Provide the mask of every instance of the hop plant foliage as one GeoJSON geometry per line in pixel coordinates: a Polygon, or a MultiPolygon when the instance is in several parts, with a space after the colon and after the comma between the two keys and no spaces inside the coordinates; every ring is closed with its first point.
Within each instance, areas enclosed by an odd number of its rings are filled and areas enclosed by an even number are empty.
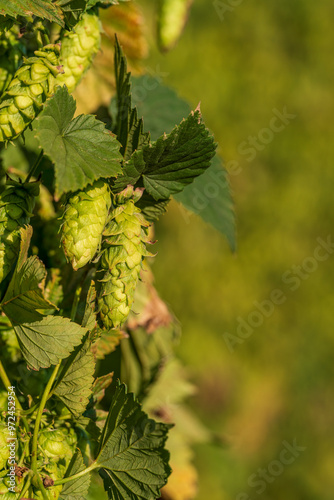
{"type": "Polygon", "coordinates": [[[114,201],[115,208],[111,214],[111,219],[105,232],[107,237],[105,241],[99,271],[103,275],[100,279],[100,288],[98,300],[98,306],[103,324],[107,328],[118,328],[127,318],[130,312],[141,268],[143,257],[152,255],[147,251],[145,243],[149,242],[146,230],[150,225],[142,215],[140,210],[134,203],[139,200],[142,194],[142,189],[134,189],[130,185],[126,189],[116,195],[114,201]]]}
{"type": "MultiPolygon", "coordinates": [[[[135,295],[144,258],[151,255],[146,248],[151,234],[150,226],[164,211],[173,194],[179,193],[209,167],[215,151],[214,139],[205,127],[200,112],[181,111],[176,96],[166,101],[164,90],[143,80],[151,104],[143,114],[145,118],[167,106],[172,123],[155,132],[132,105],[131,79],[126,60],[116,36],[114,69],[117,95],[110,108],[111,115],[102,121],[92,115],[76,114],[76,102],[70,94],[92,62],[101,42],[98,8],[110,6],[112,18],[114,0],[40,2],[33,8],[31,0],[15,0],[3,3],[0,37],[0,133],[1,173],[9,172],[26,182],[9,179],[0,185],[0,352],[0,496],[2,500],[76,500],[89,498],[90,483],[96,473],[103,478],[104,493],[98,498],[144,500],[170,497],[175,500],[173,487],[164,491],[170,472],[170,454],[165,445],[172,423],[164,408],[148,405],[152,418],[140,407],[154,391],[158,373],[166,369],[165,360],[170,356],[176,331],[172,315],[150,287],[135,295]],[[108,374],[95,359],[112,353],[108,374]],[[10,466],[13,453],[7,446],[9,437],[15,441],[16,468],[10,466]],[[10,144],[29,126],[34,132],[15,144],[10,144]],[[59,44],[50,44],[58,35],[57,21],[63,30],[59,44]],[[176,107],[181,115],[176,119],[173,111],[176,107]],[[132,385],[129,394],[125,383],[132,385]],[[128,319],[134,301],[134,310],[128,319]]],[[[165,0],[164,25],[173,23],[178,37],[188,0],[165,0]]],[[[127,24],[137,26],[138,12],[129,6],[127,24]]],[[[175,490],[181,499],[179,483],[184,482],[183,469],[181,475],[173,474],[175,490]]],[[[126,45],[131,47],[136,38],[130,28],[126,45]]],[[[166,397],[171,395],[171,384],[167,384],[166,397]]],[[[187,498],[193,498],[193,490],[186,490],[187,498]]],[[[176,385],[183,379],[176,376],[176,385]]],[[[172,463],[179,465],[172,455],[172,463]]]]}
{"type": "Polygon", "coordinates": [[[20,229],[26,224],[28,224],[34,208],[36,195],[37,197],[39,193],[39,182],[21,184],[15,181],[9,181],[0,196],[0,283],[4,280],[11,270],[17,258],[20,245],[20,229]]]}
{"type": "Polygon", "coordinates": [[[14,77],[0,100],[0,142],[8,141],[17,138],[29,125],[40,111],[46,99],[52,95],[55,87],[55,78],[60,71],[58,58],[60,49],[58,44],[49,44],[38,50],[35,51],[35,56],[24,60],[23,64],[15,73],[14,77]]]}
{"type": "Polygon", "coordinates": [[[94,57],[99,50],[101,39],[100,33],[101,27],[99,18],[92,10],[84,14],[79,22],[75,26],[72,31],[66,31],[61,40],[61,46],[60,61],[63,67],[64,73],[58,75],[57,82],[61,85],[66,85],[70,94],[74,90],[90,66],[94,57]]]}
{"type": "Polygon", "coordinates": [[[109,210],[111,206],[111,197],[110,190],[107,183],[102,180],[98,180],[92,185],[88,186],[85,190],[79,191],[70,197],[67,202],[65,209],[61,240],[65,254],[75,270],[81,268],[93,259],[101,243],[102,235],[106,223],[109,210]]]}

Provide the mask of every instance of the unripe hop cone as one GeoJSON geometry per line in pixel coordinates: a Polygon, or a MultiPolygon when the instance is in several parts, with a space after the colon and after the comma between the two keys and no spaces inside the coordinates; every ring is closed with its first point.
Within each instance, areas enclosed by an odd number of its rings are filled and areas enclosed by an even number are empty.
{"type": "Polygon", "coordinates": [[[152,255],[147,251],[145,243],[149,242],[146,230],[150,225],[141,214],[139,208],[135,206],[135,202],[142,196],[142,189],[134,190],[132,186],[128,186],[125,190],[115,196],[114,202],[115,208],[111,214],[111,219],[105,232],[106,238],[100,262],[99,272],[101,276],[99,284],[98,307],[103,324],[107,329],[120,327],[126,320],[130,312],[142,264],[143,257],[152,255]]]}
{"type": "Polygon", "coordinates": [[[65,255],[72,265],[74,270],[78,270],[92,260],[100,246],[104,228],[106,224],[109,210],[111,206],[111,197],[109,188],[107,183],[102,180],[98,180],[84,190],[77,192],[68,199],[65,209],[64,216],[64,222],[62,226],[62,234],[61,239],[65,255]]]}
{"type": "Polygon", "coordinates": [[[59,45],[55,44],[50,44],[35,52],[35,56],[24,60],[23,64],[16,72],[6,91],[2,96],[0,103],[0,142],[8,141],[17,138],[28,126],[34,119],[41,110],[43,105],[47,98],[53,94],[55,86],[55,78],[60,70],[58,58],[59,52],[59,45]]]}
{"type": "Polygon", "coordinates": [[[7,427],[3,421],[0,421],[0,470],[4,469],[7,465],[7,461],[10,455],[10,450],[8,446],[7,447],[8,442],[7,440],[8,436],[8,432],[7,427]]]}
{"type": "Polygon", "coordinates": [[[22,184],[15,181],[8,181],[4,190],[0,195],[0,284],[11,270],[18,256],[20,244],[20,228],[29,223],[35,204],[35,198],[39,193],[39,182],[24,183],[22,184]]]}
{"type": "Polygon", "coordinates": [[[61,44],[60,63],[62,64],[64,73],[58,75],[57,82],[60,85],[66,85],[69,93],[73,92],[83,76],[90,66],[94,57],[100,48],[101,35],[100,37],[101,25],[98,16],[90,10],[84,14],[79,22],[75,26],[72,31],[65,32],[61,40],[61,44]]]}

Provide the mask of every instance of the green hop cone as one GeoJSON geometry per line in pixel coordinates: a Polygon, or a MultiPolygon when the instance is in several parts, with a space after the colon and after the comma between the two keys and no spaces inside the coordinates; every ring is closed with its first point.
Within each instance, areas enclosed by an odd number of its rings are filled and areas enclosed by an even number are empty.
{"type": "Polygon", "coordinates": [[[174,47],[178,41],[186,24],[190,7],[193,0],[159,0],[158,29],[158,39],[161,50],[167,51],[174,47]]]}
{"type": "Polygon", "coordinates": [[[128,316],[133,302],[134,294],[139,278],[143,257],[152,255],[147,251],[145,243],[149,241],[145,230],[151,225],[143,217],[139,208],[135,206],[135,202],[142,196],[142,189],[134,190],[132,186],[128,186],[125,190],[115,196],[115,208],[111,214],[111,219],[105,232],[107,238],[104,242],[99,271],[102,275],[99,281],[98,307],[103,324],[107,328],[118,328],[124,323],[128,316]]]}
{"type": "Polygon", "coordinates": [[[16,71],[13,79],[5,92],[2,96],[0,102],[0,142],[8,141],[17,138],[30,124],[41,110],[46,99],[54,93],[56,77],[60,70],[58,57],[60,48],[58,44],[49,44],[39,50],[35,51],[35,57],[26,58],[21,67],[16,71]]]}
{"type": "Polygon", "coordinates": [[[20,44],[17,39],[13,32],[9,31],[3,33],[0,39],[0,95],[6,90],[14,75],[16,70],[17,70],[22,56],[21,48],[20,44]]]}
{"type": "MultiPolygon", "coordinates": [[[[52,485],[52,481],[60,480],[64,477],[65,473],[65,467],[55,462],[51,461],[43,468],[41,475],[46,486],[45,490],[48,500],[57,500],[63,487],[62,485],[54,486],[52,485]]],[[[34,499],[38,500],[43,500],[44,498],[42,492],[38,489],[38,485],[34,479],[33,484],[35,487],[34,499]]]]}
{"type": "Polygon", "coordinates": [[[2,422],[0,422],[0,470],[4,469],[6,467],[8,459],[9,459],[10,453],[9,447],[7,446],[8,442],[7,443],[8,434],[6,425],[2,422]]]}
{"type": "Polygon", "coordinates": [[[102,180],[98,180],[91,185],[69,197],[65,208],[64,217],[64,222],[62,226],[62,235],[61,240],[65,254],[75,270],[78,270],[92,260],[100,246],[104,228],[106,224],[109,210],[111,206],[111,199],[110,190],[108,184],[102,180]]]}
{"type": "Polygon", "coordinates": [[[35,198],[39,192],[39,182],[21,183],[9,180],[4,190],[0,195],[0,284],[10,272],[18,256],[20,244],[20,228],[29,223],[35,203],[35,198]]]}
{"type": "Polygon", "coordinates": [[[64,74],[58,74],[57,81],[59,85],[66,85],[69,93],[73,92],[90,66],[94,57],[98,51],[100,47],[101,38],[100,34],[101,28],[99,17],[92,11],[88,11],[83,15],[81,19],[74,27],[72,31],[66,31],[61,40],[61,46],[60,61],[63,67],[64,74]]]}
{"type": "Polygon", "coordinates": [[[55,429],[49,430],[49,429],[41,432],[38,439],[39,445],[45,456],[54,461],[52,462],[57,462],[61,459],[70,460],[73,454],[73,451],[66,438],[66,435],[59,429],[55,429]]]}

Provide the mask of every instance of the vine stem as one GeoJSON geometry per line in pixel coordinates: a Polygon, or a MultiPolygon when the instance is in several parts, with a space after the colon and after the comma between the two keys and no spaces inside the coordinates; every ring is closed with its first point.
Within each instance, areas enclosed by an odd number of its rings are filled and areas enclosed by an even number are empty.
{"type": "Polygon", "coordinates": [[[36,472],[34,477],[35,477],[38,483],[38,485],[42,494],[44,500],[49,500],[49,498],[45,490],[44,485],[41,478],[37,472],[36,472]]]}
{"type": "MultiPolygon", "coordinates": [[[[12,387],[12,385],[1,361],[0,362],[0,377],[7,391],[9,387],[12,387]]],[[[28,422],[25,417],[20,413],[24,411],[23,410],[22,407],[16,395],[15,396],[15,400],[16,408],[20,411],[19,416],[21,419],[27,432],[31,431],[30,430],[28,422]]]]}
{"type": "MultiPolygon", "coordinates": [[[[31,453],[32,459],[31,464],[31,468],[36,474],[37,470],[37,457],[38,437],[39,429],[44,409],[50,392],[55,379],[59,370],[61,363],[59,363],[54,369],[52,374],[49,380],[42,396],[36,418],[35,423],[34,431],[32,441],[32,446],[31,453]]],[[[44,490],[44,485],[42,489],[44,490]]]]}
{"type": "Polygon", "coordinates": [[[25,181],[25,183],[29,182],[31,178],[36,171],[39,166],[40,163],[43,157],[44,153],[43,149],[42,149],[35,163],[31,169],[30,170],[25,181]]]}
{"type": "Polygon", "coordinates": [[[32,477],[28,476],[25,485],[22,490],[20,494],[19,499],[20,499],[24,498],[26,493],[30,487],[31,483],[31,478],[32,477]]]}
{"type": "Polygon", "coordinates": [[[98,468],[98,466],[94,461],[91,465],[82,471],[72,476],[66,478],[60,479],[62,480],[57,480],[54,482],[54,486],[61,485],[71,481],[79,478],[87,474],[97,468],[98,468]]]}

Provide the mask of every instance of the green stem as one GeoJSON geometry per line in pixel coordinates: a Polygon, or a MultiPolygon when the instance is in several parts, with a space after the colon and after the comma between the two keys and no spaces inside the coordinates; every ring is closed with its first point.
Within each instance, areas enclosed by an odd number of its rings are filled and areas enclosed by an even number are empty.
{"type": "Polygon", "coordinates": [[[19,500],[24,498],[26,493],[28,490],[31,484],[31,476],[27,476],[26,482],[20,494],[19,499],[19,500]]]}
{"type": "MultiPolygon", "coordinates": [[[[8,377],[3,365],[1,361],[0,362],[0,377],[4,385],[6,390],[8,391],[8,387],[12,387],[12,385],[8,377]]],[[[30,430],[28,422],[23,415],[20,415],[23,410],[21,405],[16,395],[15,396],[15,403],[16,407],[19,411],[19,414],[25,427],[27,432],[31,431],[30,430]]]]}
{"type": "Polygon", "coordinates": [[[27,441],[24,446],[24,448],[20,459],[17,465],[20,467],[23,463],[26,455],[29,449],[29,441],[27,441]]]}
{"type": "Polygon", "coordinates": [[[94,461],[91,465],[82,471],[72,476],[66,478],[60,479],[62,480],[57,480],[54,482],[54,486],[61,485],[79,478],[87,474],[97,468],[98,468],[98,466],[94,461]]]}
{"type": "Polygon", "coordinates": [[[37,468],[37,457],[38,437],[39,429],[44,410],[49,394],[60,367],[60,362],[54,369],[52,374],[49,380],[42,396],[39,407],[35,422],[34,433],[33,433],[31,454],[32,458],[31,463],[31,468],[36,474],[37,468]]]}
{"type": "Polygon", "coordinates": [[[23,410],[21,414],[25,416],[33,414],[35,412],[39,405],[37,404],[39,403],[36,404],[32,407],[27,410],[23,410]]]}
{"type": "Polygon", "coordinates": [[[72,322],[73,320],[74,322],[76,314],[82,290],[82,286],[78,286],[78,287],[76,290],[75,295],[72,306],[70,318],[72,322]]]}
{"type": "Polygon", "coordinates": [[[43,483],[41,479],[41,478],[37,472],[36,472],[34,477],[35,477],[38,483],[39,488],[42,494],[44,500],[49,500],[49,498],[46,491],[43,483]]]}
{"type": "Polygon", "coordinates": [[[39,166],[40,163],[43,157],[44,153],[43,149],[42,149],[35,163],[32,168],[31,168],[25,181],[26,183],[30,181],[31,178],[36,171],[39,166]]]}

